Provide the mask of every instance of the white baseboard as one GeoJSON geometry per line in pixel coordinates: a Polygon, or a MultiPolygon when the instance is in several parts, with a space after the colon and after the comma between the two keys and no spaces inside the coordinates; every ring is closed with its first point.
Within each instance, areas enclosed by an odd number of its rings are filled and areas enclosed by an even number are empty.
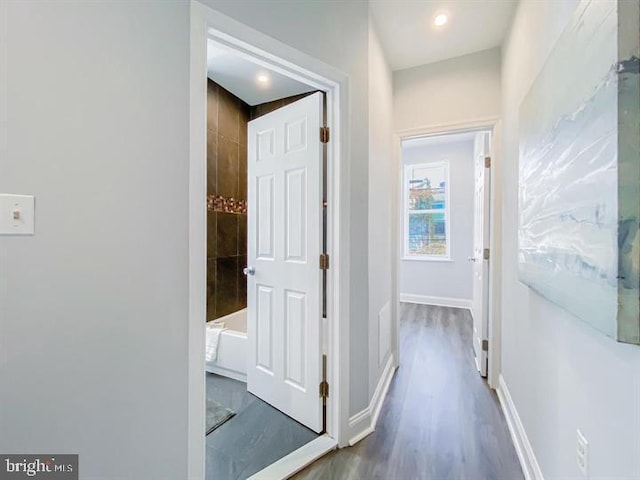
{"type": "Polygon", "coordinates": [[[517,454],[526,480],[544,480],[542,472],[537,461],[531,445],[529,441],[522,423],[502,374],[499,374],[499,385],[496,391],[502,407],[513,442],[517,454]]]}
{"type": "Polygon", "coordinates": [[[337,442],[326,434],[315,439],[251,476],[248,480],[263,480],[286,479],[292,476],[337,447],[337,442]]]}
{"type": "Polygon", "coordinates": [[[472,305],[472,300],[468,299],[441,297],[430,296],[411,294],[400,294],[400,302],[412,303],[447,307],[458,308],[471,309],[472,305]]]}
{"type": "Polygon", "coordinates": [[[349,444],[351,447],[374,431],[376,426],[383,402],[386,397],[391,381],[395,372],[395,363],[393,355],[389,355],[385,367],[369,404],[366,408],[349,418],[349,425],[350,437],[349,444]]]}
{"type": "Polygon", "coordinates": [[[366,437],[374,431],[374,428],[371,424],[371,417],[369,407],[367,407],[363,410],[349,419],[349,428],[352,433],[352,437],[349,439],[348,444],[351,447],[366,437]],[[354,434],[353,432],[358,432],[354,434]]]}

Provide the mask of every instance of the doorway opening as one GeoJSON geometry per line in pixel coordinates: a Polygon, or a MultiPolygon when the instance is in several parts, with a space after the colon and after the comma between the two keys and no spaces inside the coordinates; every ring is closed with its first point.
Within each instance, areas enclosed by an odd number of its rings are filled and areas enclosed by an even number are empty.
{"type": "Polygon", "coordinates": [[[339,229],[341,224],[340,184],[346,169],[338,160],[343,153],[341,124],[347,77],[319,62],[196,2],[192,3],[191,64],[190,244],[189,477],[224,478],[209,472],[209,439],[249,422],[243,439],[248,441],[251,459],[262,462],[260,471],[255,464],[238,473],[237,478],[285,478],[338,446],[345,423],[340,414],[349,397],[340,395],[346,382],[345,332],[338,328],[340,313],[348,308],[348,299],[340,295],[340,284],[349,277],[341,258],[339,229]],[[288,444],[280,437],[272,438],[262,461],[253,444],[265,432],[264,415],[241,410],[249,403],[256,403],[290,426],[297,425],[299,445],[288,444]],[[237,414],[218,425],[204,440],[208,390],[224,414],[229,407],[237,414]],[[236,67],[216,72],[209,64],[221,65],[221,50],[236,67]],[[251,94],[267,92],[271,88],[271,98],[251,99],[251,94]],[[208,122],[208,109],[216,112],[217,118],[208,122]],[[253,69],[253,75],[241,75],[243,67],[253,69]],[[220,122],[221,117],[232,117],[233,123],[220,122]],[[215,157],[214,169],[206,161],[215,157]],[[224,78],[229,73],[237,75],[235,79],[224,78]]]}
{"type": "Polygon", "coordinates": [[[245,59],[229,48],[209,39],[207,50],[208,65],[207,96],[207,325],[206,348],[207,446],[206,478],[246,478],[312,441],[323,432],[322,407],[317,388],[321,381],[320,322],[320,269],[307,257],[320,255],[322,203],[322,150],[319,140],[311,137],[312,125],[309,112],[317,112],[316,123],[322,119],[322,95],[313,88],[245,59]],[[316,229],[310,228],[315,217],[316,229]]]}
{"type": "Polygon", "coordinates": [[[451,130],[415,132],[401,137],[401,172],[399,212],[400,226],[399,242],[398,289],[400,302],[428,305],[445,309],[444,312],[469,323],[471,330],[468,348],[472,348],[476,366],[481,376],[487,377],[489,371],[491,316],[491,258],[492,230],[491,161],[495,139],[495,126],[487,125],[451,130]]]}

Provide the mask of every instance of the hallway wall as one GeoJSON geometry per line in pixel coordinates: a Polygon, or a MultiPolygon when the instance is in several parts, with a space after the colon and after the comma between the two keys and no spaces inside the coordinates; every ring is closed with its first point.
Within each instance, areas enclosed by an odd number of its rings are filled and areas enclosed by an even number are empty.
{"type": "Polygon", "coordinates": [[[420,127],[428,127],[450,125],[461,122],[467,122],[499,116],[501,103],[500,48],[492,49],[422,66],[397,71],[393,73],[394,128],[395,132],[420,127]]]}
{"type": "Polygon", "coordinates": [[[577,4],[577,0],[559,2],[552,0],[523,0],[519,5],[511,32],[505,44],[503,65],[504,165],[503,265],[502,274],[503,303],[502,354],[503,375],[545,479],[583,478],[576,464],[576,429],[580,429],[589,443],[589,478],[640,478],[640,347],[615,342],[535,293],[518,281],[517,266],[518,134],[518,109],[523,99],[577,4]]]}
{"type": "Polygon", "coordinates": [[[392,244],[395,218],[394,212],[393,183],[397,177],[392,141],[392,126],[393,106],[392,77],[372,16],[370,16],[369,32],[369,166],[368,232],[369,300],[369,397],[373,395],[383,371],[385,364],[391,351],[392,296],[393,258],[392,244]]]}
{"type": "Polygon", "coordinates": [[[2,453],[78,453],[81,479],[170,480],[187,478],[188,277],[189,95],[189,2],[0,2],[0,191],[36,196],[35,236],[0,238],[0,449],[2,453]]]}

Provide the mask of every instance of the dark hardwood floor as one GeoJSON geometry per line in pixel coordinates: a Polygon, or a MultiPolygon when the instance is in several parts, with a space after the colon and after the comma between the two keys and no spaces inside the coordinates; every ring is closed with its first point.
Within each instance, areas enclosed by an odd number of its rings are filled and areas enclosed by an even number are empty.
{"type": "Polygon", "coordinates": [[[524,478],[496,395],[479,375],[475,366],[471,343],[472,320],[468,310],[410,304],[401,304],[400,364],[381,412],[375,432],[353,447],[332,452],[293,477],[299,480],[331,479],[350,480],[415,480],[422,479],[445,480],[519,480],[524,478]]]}

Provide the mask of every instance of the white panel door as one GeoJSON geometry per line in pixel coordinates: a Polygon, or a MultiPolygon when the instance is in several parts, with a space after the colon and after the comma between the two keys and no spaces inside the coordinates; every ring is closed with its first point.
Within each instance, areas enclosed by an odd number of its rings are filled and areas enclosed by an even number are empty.
{"type": "Polygon", "coordinates": [[[321,271],[318,266],[321,251],[322,201],[322,147],[319,134],[322,123],[322,93],[317,93],[249,122],[248,131],[248,334],[250,349],[247,378],[249,391],[316,432],[322,431],[322,411],[319,387],[321,380],[321,271]]]}
{"type": "Polygon", "coordinates": [[[489,260],[484,258],[484,249],[489,248],[490,220],[489,214],[490,200],[490,172],[485,163],[485,157],[490,155],[489,144],[490,138],[488,133],[483,132],[476,135],[474,150],[475,190],[474,203],[474,245],[473,256],[468,259],[473,262],[473,298],[472,305],[473,327],[473,345],[477,366],[482,376],[487,376],[487,351],[483,346],[483,341],[488,340],[488,315],[489,271],[488,264],[489,260]]]}

